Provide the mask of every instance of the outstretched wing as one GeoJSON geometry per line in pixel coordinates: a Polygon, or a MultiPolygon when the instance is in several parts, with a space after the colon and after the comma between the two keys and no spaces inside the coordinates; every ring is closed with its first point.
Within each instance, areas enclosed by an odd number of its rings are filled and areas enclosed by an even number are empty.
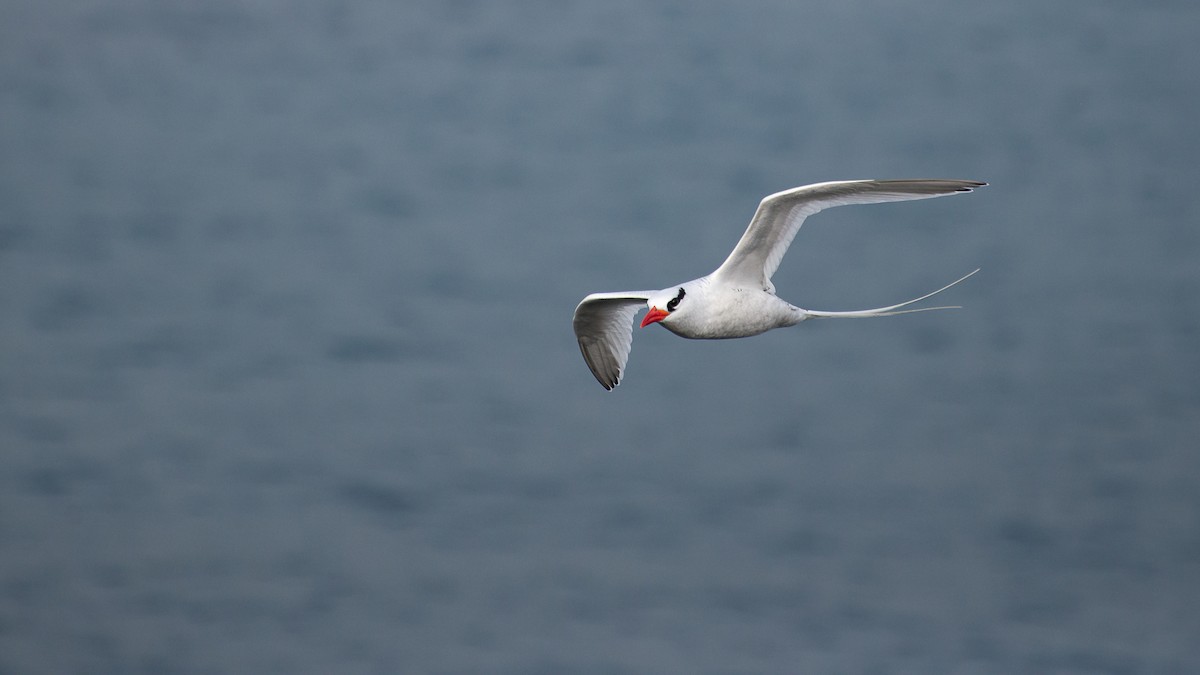
{"type": "Polygon", "coordinates": [[[755,285],[762,288],[770,288],[770,280],[803,222],[810,215],[834,206],[923,199],[970,191],[987,184],[979,181],[957,180],[914,179],[910,180],[865,180],[825,182],[799,187],[769,195],[762,200],[745,233],[729,256],[713,274],[732,284],[755,285]]]}
{"type": "Polygon", "coordinates": [[[652,292],[638,292],[599,293],[588,295],[576,308],[573,320],[573,326],[584,360],[604,389],[611,390],[620,382],[632,345],[632,322],[638,310],[644,307],[652,292]]]}

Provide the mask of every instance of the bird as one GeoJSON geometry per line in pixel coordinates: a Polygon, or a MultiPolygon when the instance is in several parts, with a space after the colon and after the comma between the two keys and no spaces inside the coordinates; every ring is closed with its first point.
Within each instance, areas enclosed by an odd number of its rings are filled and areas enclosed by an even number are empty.
{"type": "Polygon", "coordinates": [[[754,336],[773,329],[792,326],[812,318],[855,318],[884,316],[959,307],[903,308],[941,293],[977,273],[978,269],[931,293],[890,306],[854,311],[826,311],[803,309],[778,298],[771,279],[806,217],[835,206],[924,199],[975,191],[988,183],[974,180],[902,179],[898,180],[851,180],[820,182],[776,192],[763,198],[739,242],[720,266],[709,275],[657,290],[595,293],[587,295],[575,309],[572,326],[585,362],[599,383],[610,392],[622,381],[632,345],[633,321],[642,307],[648,309],[639,326],[658,324],[677,335],[688,339],[726,339],[754,336]]]}

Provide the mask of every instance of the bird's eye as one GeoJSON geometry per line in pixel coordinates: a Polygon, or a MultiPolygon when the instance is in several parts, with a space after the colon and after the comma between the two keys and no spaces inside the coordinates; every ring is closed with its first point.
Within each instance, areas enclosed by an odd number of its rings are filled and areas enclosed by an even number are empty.
{"type": "Polygon", "coordinates": [[[678,305],[685,295],[685,290],[681,287],[676,297],[669,301],[666,306],[668,312],[672,312],[676,309],[678,305]]]}

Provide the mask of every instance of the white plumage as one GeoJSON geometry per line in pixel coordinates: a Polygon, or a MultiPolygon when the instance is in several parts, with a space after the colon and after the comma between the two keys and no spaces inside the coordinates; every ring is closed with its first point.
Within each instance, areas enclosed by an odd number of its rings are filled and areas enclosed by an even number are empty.
{"type": "Polygon", "coordinates": [[[971,191],[987,184],[978,181],[918,179],[914,180],[867,180],[824,182],[795,188],[764,197],[745,232],[726,260],[710,275],[655,291],[600,293],[587,295],[575,310],[573,325],[584,359],[599,382],[609,391],[621,381],[632,344],[632,321],[642,307],[649,309],[641,325],[659,323],[679,336],[697,339],[718,339],[746,337],[813,318],[852,318],[882,316],[944,308],[901,309],[944,291],[976,273],[978,269],[932,293],[894,305],[866,310],[835,312],[800,309],[777,297],[771,278],[806,217],[833,206],[923,199],[971,191]]]}

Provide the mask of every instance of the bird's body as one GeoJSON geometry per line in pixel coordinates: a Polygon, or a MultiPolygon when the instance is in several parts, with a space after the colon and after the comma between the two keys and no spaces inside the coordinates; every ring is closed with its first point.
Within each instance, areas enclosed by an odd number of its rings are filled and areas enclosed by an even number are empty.
{"type": "Polygon", "coordinates": [[[696,339],[721,339],[753,336],[777,328],[791,326],[813,317],[872,317],[942,308],[900,309],[941,292],[974,274],[974,272],[930,294],[888,307],[846,312],[832,312],[801,309],[777,297],[771,279],[790,243],[806,217],[831,206],[922,199],[970,191],[986,183],[960,180],[896,180],[892,181],[837,181],[804,186],[770,195],[762,200],[747,230],[724,263],[709,275],[660,290],[590,294],[576,308],[573,325],[584,359],[601,385],[610,390],[620,382],[632,343],[632,319],[643,306],[649,310],[640,325],[659,323],[681,337],[696,339]]]}
{"type": "Polygon", "coordinates": [[[668,289],[684,288],[689,306],[693,303],[707,307],[710,311],[681,313],[672,322],[662,321],[663,327],[682,337],[694,339],[723,339],[755,336],[772,329],[794,325],[808,318],[801,309],[760,288],[714,284],[712,277],[703,277],[668,289]]]}

